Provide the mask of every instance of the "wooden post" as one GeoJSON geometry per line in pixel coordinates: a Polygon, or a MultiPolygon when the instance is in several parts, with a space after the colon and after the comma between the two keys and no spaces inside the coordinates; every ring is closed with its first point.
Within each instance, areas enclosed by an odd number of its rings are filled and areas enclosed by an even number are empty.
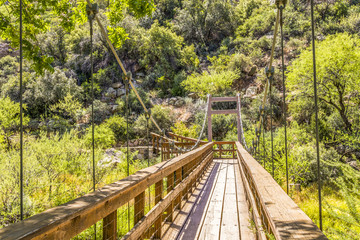
{"type": "Polygon", "coordinates": [[[208,141],[211,142],[212,140],[212,121],[211,117],[212,105],[211,95],[209,95],[209,98],[207,114],[208,120],[208,141]]]}
{"type": "Polygon", "coordinates": [[[241,131],[240,118],[240,104],[239,104],[241,100],[240,99],[240,95],[238,92],[237,97],[238,101],[237,102],[237,130],[238,140],[241,144],[241,133],[242,135],[241,131]]]}
{"type": "Polygon", "coordinates": [[[222,144],[219,143],[218,146],[219,146],[219,150],[220,154],[219,152],[219,158],[222,159],[222,144]]]}
{"type": "MultiPolygon", "coordinates": [[[[156,204],[161,201],[162,197],[163,189],[163,179],[155,184],[155,204],[156,204]]],[[[162,225],[162,213],[155,222],[154,225],[155,229],[153,230],[155,231],[154,238],[157,239],[161,239],[162,235],[161,229],[162,225]]]]}
{"type": "MultiPolygon", "coordinates": [[[[173,190],[174,186],[174,173],[173,173],[167,176],[167,193],[168,195],[170,191],[173,190]]],[[[168,222],[172,222],[173,220],[173,206],[174,202],[173,200],[167,209],[166,208],[167,216],[167,220],[168,222]]]]}
{"type": "Polygon", "coordinates": [[[140,221],[144,216],[145,200],[145,192],[140,193],[136,198],[135,196],[134,211],[134,225],[140,221]]]}
{"type": "Polygon", "coordinates": [[[232,144],[233,152],[233,159],[235,159],[235,143],[232,144]]]}
{"type": "Polygon", "coordinates": [[[117,210],[115,210],[115,211],[111,213],[103,219],[103,240],[116,240],[117,238],[117,210]]]}
{"type": "MultiPolygon", "coordinates": [[[[179,169],[175,171],[175,186],[179,184],[182,180],[182,168],[179,168],[179,169]]],[[[174,203],[175,206],[177,206],[177,209],[181,209],[181,205],[182,193],[180,192],[178,197],[177,198],[174,203]]]]}

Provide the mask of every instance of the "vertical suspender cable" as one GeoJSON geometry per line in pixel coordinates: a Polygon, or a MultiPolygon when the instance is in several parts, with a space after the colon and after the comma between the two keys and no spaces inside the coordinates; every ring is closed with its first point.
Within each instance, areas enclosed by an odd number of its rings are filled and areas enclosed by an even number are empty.
{"type": "Polygon", "coordinates": [[[286,94],[285,96],[286,88],[285,83],[284,56],[284,51],[283,38],[284,40],[283,31],[283,10],[281,7],[280,12],[280,27],[281,41],[282,69],[282,73],[283,93],[283,119],[284,123],[285,145],[285,150],[286,170],[286,184],[287,194],[289,194],[289,183],[288,164],[288,155],[287,132],[287,123],[286,104],[286,94]]]}
{"type": "Polygon", "coordinates": [[[316,131],[316,144],[317,162],[317,166],[318,186],[319,210],[319,214],[320,228],[322,231],[322,208],[321,189],[321,185],[320,164],[319,142],[318,119],[318,104],[317,89],[316,68],[316,63],[315,42],[315,34],[314,13],[314,2],[315,1],[311,0],[311,15],[312,35],[312,42],[313,62],[313,67],[314,93],[315,111],[316,131]]]}
{"type": "Polygon", "coordinates": [[[19,92],[20,96],[20,217],[22,221],[23,219],[23,168],[23,81],[23,77],[22,73],[23,69],[23,50],[22,46],[23,36],[23,17],[22,13],[23,9],[23,5],[22,0],[20,0],[20,88],[19,92]]]}
{"type": "MultiPolygon", "coordinates": [[[[131,175],[129,173],[129,124],[128,126],[129,120],[129,81],[130,81],[127,76],[124,77],[125,83],[126,97],[125,102],[126,100],[126,114],[125,112],[126,118],[126,136],[127,140],[126,142],[126,146],[127,168],[127,176],[131,175]]],[[[128,231],[130,231],[130,205],[128,201],[128,231]]]]}
{"type": "MultiPolygon", "coordinates": [[[[149,119],[151,114],[150,113],[150,109],[149,112],[145,113],[146,119],[146,133],[147,141],[146,139],[147,145],[147,164],[149,168],[150,165],[150,149],[149,142],[150,144],[149,135],[149,119]]],[[[148,188],[149,194],[148,192],[149,204],[149,212],[151,208],[151,194],[150,187],[148,188]]]]}
{"type": "Polygon", "coordinates": [[[271,151],[272,169],[272,176],[274,179],[274,161],[273,144],[273,114],[272,97],[272,79],[269,84],[269,93],[270,111],[270,119],[271,141],[271,151]]]}
{"type": "Polygon", "coordinates": [[[90,19],[90,57],[91,71],[90,75],[91,83],[91,100],[92,98],[91,110],[92,114],[91,114],[92,134],[92,155],[93,175],[93,191],[95,191],[96,180],[95,171],[95,143],[94,139],[95,131],[94,133],[95,128],[94,123],[94,97],[93,70],[93,21],[94,20],[90,19]]]}
{"type": "Polygon", "coordinates": [[[264,169],[266,169],[266,153],[265,138],[265,108],[263,111],[263,161],[264,169]]]}
{"type": "MultiPolygon", "coordinates": [[[[94,114],[94,89],[93,70],[94,72],[93,63],[93,16],[89,14],[90,34],[90,69],[91,89],[91,97],[92,101],[91,108],[91,118],[92,138],[92,168],[93,191],[97,190],[96,189],[96,184],[95,163],[95,141],[94,139],[95,135],[94,114]]],[[[95,240],[97,236],[96,229],[96,224],[94,224],[94,236],[95,240]]],[[[94,14],[93,11],[92,14],[94,14]]]]}

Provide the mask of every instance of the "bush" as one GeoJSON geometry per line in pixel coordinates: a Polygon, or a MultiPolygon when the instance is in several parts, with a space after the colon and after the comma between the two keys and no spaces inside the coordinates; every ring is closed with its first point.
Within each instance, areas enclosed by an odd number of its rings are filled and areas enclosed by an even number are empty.
{"type": "Polygon", "coordinates": [[[111,129],[114,134],[116,142],[123,141],[127,140],[126,139],[126,122],[125,118],[117,115],[115,115],[107,119],[103,124],[104,126],[111,129]]]}
{"type": "MultiPolygon", "coordinates": [[[[103,125],[95,126],[94,136],[95,148],[100,148],[104,149],[112,147],[115,143],[116,138],[114,133],[108,126],[101,124],[103,125]]],[[[93,128],[89,127],[85,136],[85,140],[86,144],[89,148],[92,146],[92,129],[93,128]]]]}
{"type": "MultiPolygon", "coordinates": [[[[106,103],[100,102],[102,101],[95,99],[93,105],[94,103],[94,121],[96,124],[100,124],[101,123],[111,115],[111,107],[106,103]]],[[[91,105],[87,108],[86,113],[88,115],[89,115],[91,121],[92,106],[91,105]]]]}

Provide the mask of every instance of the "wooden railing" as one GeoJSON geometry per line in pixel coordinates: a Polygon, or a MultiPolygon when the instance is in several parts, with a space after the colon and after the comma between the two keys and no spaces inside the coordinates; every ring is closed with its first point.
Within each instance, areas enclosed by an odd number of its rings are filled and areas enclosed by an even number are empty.
{"type": "Polygon", "coordinates": [[[103,239],[117,239],[122,236],[125,239],[154,238],[161,238],[168,225],[174,220],[176,213],[182,206],[183,202],[188,198],[188,194],[192,192],[205,169],[213,159],[213,143],[207,143],[207,144],[190,152],[181,155],[172,159],[141,170],[132,175],[117,182],[106,186],[96,191],[57,207],[48,210],[18,223],[13,224],[0,230],[0,239],[12,240],[13,239],[69,239],[81,233],[98,222],[102,220],[103,231],[102,231],[103,239]],[[126,206],[129,202],[133,202],[131,209],[132,214],[131,219],[133,226],[131,230],[124,236],[119,233],[118,224],[118,209],[123,206],[126,206]],[[145,216],[145,192],[154,185],[155,187],[155,193],[150,195],[153,199],[155,204],[145,216]],[[164,183],[166,187],[166,191],[163,189],[164,183]]]}
{"type": "Polygon", "coordinates": [[[322,240],[327,239],[325,235],[320,230],[312,221],[296,204],[284,191],[264,168],[247,152],[239,142],[236,142],[237,150],[237,159],[239,164],[249,209],[251,209],[252,219],[255,225],[258,239],[268,239],[271,234],[276,240],[285,239],[313,239],[322,240]]]}
{"type": "Polygon", "coordinates": [[[214,153],[214,158],[223,159],[235,159],[236,157],[235,141],[217,141],[213,143],[215,144],[214,145],[213,149],[214,153]]]}

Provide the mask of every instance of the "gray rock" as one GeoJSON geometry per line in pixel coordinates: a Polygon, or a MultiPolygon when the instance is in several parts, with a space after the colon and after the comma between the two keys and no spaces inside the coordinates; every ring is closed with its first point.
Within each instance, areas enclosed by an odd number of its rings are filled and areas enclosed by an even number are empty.
{"type": "Polygon", "coordinates": [[[350,166],[357,170],[360,170],[360,169],[356,161],[352,161],[348,163],[350,166]]]}
{"type": "Polygon", "coordinates": [[[174,104],[174,106],[179,107],[183,106],[185,103],[186,102],[182,99],[177,100],[174,104]]]}
{"type": "Polygon", "coordinates": [[[197,99],[198,97],[199,96],[195,93],[189,93],[188,96],[189,97],[193,99],[197,99]]]}
{"type": "Polygon", "coordinates": [[[246,93],[244,97],[251,97],[256,95],[257,87],[253,86],[252,86],[248,88],[247,87],[246,93]]]}
{"type": "Polygon", "coordinates": [[[170,106],[171,105],[175,105],[175,104],[177,100],[174,96],[173,98],[170,98],[168,102],[170,106]]]}
{"type": "Polygon", "coordinates": [[[125,159],[125,154],[120,151],[115,150],[114,148],[106,149],[103,157],[98,163],[98,167],[103,168],[107,168],[115,166],[120,163],[125,159]]]}
{"type": "Polygon", "coordinates": [[[112,88],[117,89],[122,87],[124,85],[120,82],[115,82],[117,83],[113,83],[111,86],[112,88]]]}
{"type": "Polygon", "coordinates": [[[115,98],[117,93],[115,89],[111,87],[109,88],[108,88],[105,94],[105,96],[111,98],[115,98]]]}
{"type": "Polygon", "coordinates": [[[114,104],[109,106],[111,107],[111,110],[113,113],[117,111],[119,106],[120,105],[114,104]]]}
{"type": "Polygon", "coordinates": [[[120,88],[116,90],[116,93],[117,97],[120,97],[126,94],[126,90],[122,88],[120,88]]]}

